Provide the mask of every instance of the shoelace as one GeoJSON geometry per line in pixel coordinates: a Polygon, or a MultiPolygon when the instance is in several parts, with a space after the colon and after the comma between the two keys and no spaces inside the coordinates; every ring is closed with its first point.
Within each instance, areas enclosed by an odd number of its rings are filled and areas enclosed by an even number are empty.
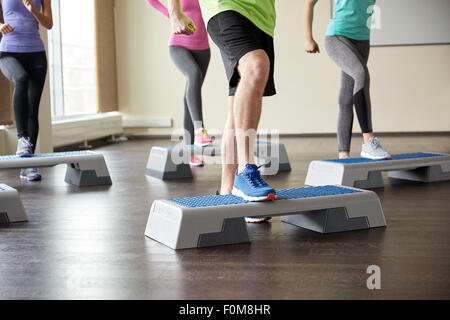
{"type": "Polygon", "coordinates": [[[260,166],[256,168],[259,170],[256,170],[245,175],[248,182],[251,186],[253,188],[255,188],[259,186],[261,187],[265,187],[269,186],[267,184],[262,178],[260,174],[259,169],[263,166],[260,166]]]}
{"type": "Polygon", "coordinates": [[[26,138],[22,138],[22,141],[25,141],[25,144],[28,146],[26,147],[32,148],[33,146],[33,144],[26,138]]]}
{"type": "Polygon", "coordinates": [[[202,138],[206,139],[209,138],[206,130],[203,130],[202,133],[202,138]]]}
{"type": "Polygon", "coordinates": [[[380,147],[381,147],[379,142],[377,138],[375,137],[373,138],[372,138],[370,142],[373,148],[376,149],[380,147]]]}

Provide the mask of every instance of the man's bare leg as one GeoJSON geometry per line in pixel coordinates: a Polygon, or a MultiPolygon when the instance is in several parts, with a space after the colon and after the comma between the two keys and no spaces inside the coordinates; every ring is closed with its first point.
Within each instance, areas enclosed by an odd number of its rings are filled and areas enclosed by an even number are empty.
{"type": "Polygon", "coordinates": [[[234,179],[235,173],[238,167],[235,135],[234,112],[233,108],[234,106],[234,96],[229,96],[229,104],[227,120],[222,138],[222,169],[221,194],[224,195],[231,194],[233,187],[234,183],[234,179]]]}
{"type": "Polygon", "coordinates": [[[248,53],[241,58],[238,65],[238,70],[241,78],[235,94],[233,107],[236,136],[238,166],[239,172],[243,171],[247,164],[255,164],[254,153],[254,146],[256,138],[256,134],[261,114],[262,104],[262,99],[269,75],[270,69],[270,62],[265,50],[255,50],[248,53]]]}

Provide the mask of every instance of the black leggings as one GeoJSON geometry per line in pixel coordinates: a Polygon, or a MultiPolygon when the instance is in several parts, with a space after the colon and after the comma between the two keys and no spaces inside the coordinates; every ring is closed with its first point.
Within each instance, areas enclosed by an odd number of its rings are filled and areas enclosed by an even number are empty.
{"type": "Polygon", "coordinates": [[[13,107],[18,137],[29,137],[30,141],[33,145],[33,153],[35,149],[39,131],[39,126],[38,117],[40,101],[46,77],[47,69],[47,62],[46,53],[44,52],[24,53],[20,53],[0,52],[0,70],[8,80],[12,82],[14,86],[13,103],[13,107]]]}

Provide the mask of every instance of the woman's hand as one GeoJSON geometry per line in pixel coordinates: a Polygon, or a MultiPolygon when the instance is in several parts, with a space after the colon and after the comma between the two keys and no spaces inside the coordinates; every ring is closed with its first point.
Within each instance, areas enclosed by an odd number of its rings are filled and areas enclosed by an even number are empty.
{"type": "Polygon", "coordinates": [[[320,50],[318,45],[315,40],[311,39],[310,39],[306,41],[305,46],[305,51],[308,53],[320,53],[320,50]]]}
{"type": "Polygon", "coordinates": [[[29,12],[33,12],[34,8],[33,1],[31,0],[22,0],[23,5],[26,7],[29,12]]]}
{"type": "Polygon", "coordinates": [[[190,35],[194,34],[196,29],[194,22],[183,14],[177,14],[179,15],[174,15],[170,17],[171,21],[172,32],[175,34],[179,34],[190,35]]]}
{"type": "Polygon", "coordinates": [[[1,24],[0,22],[0,32],[2,35],[6,35],[6,34],[14,32],[14,29],[8,24],[1,24]]]}

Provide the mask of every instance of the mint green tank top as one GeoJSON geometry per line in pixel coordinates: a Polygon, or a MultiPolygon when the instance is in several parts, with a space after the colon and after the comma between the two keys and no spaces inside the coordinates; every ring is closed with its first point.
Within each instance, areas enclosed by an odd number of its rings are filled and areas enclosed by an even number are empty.
{"type": "Polygon", "coordinates": [[[330,21],[326,34],[327,36],[336,35],[342,35],[355,40],[370,40],[370,28],[372,21],[373,6],[377,0],[335,0],[335,11],[334,16],[330,21]]]}

